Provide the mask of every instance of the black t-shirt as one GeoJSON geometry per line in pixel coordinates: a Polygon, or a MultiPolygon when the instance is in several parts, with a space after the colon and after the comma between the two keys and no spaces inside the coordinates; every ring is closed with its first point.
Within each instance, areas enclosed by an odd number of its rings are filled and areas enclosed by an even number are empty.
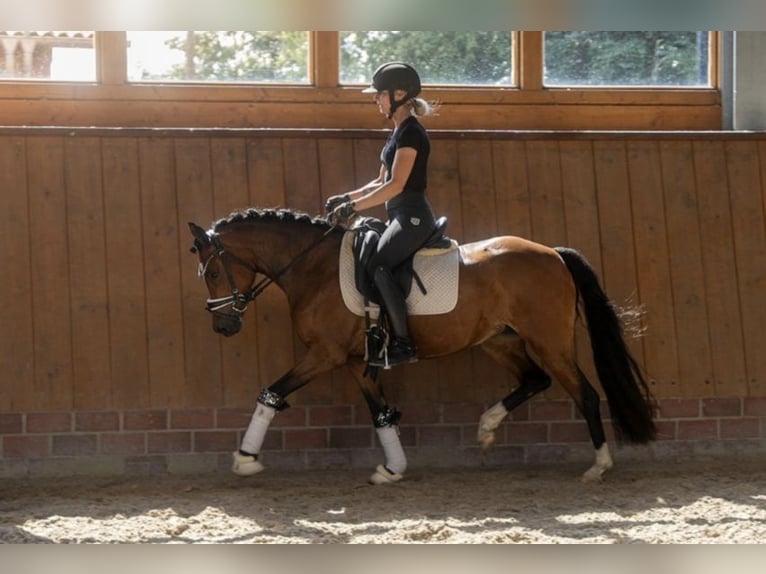
{"type": "Polygon", "coordinates": [[[392,168],[397,148],[414,148],[417,152],[416,158],[409,177],[402,192],[403,194],[416,193],[423,194],[427,186],[427,167],[430,150],[430,141],[426,130],[413,115],[404,120],[389,138],[381,153],[381,160],[386,168],[386,182],[392,178],[392,168]]]}

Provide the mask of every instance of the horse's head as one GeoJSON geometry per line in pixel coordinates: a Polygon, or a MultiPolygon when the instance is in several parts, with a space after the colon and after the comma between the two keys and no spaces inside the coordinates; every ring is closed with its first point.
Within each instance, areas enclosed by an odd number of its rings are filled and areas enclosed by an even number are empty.
{"type": "Polygon", "coordinates": [[[189,227],[194,239],[191,251],[199,256],[199,276],[204,278],[210,296],[206,302],[207,310],[213,314],[213,331],[228,337],[237,334],[242,326],[242,316],[254,295],[253,285],[257,271],[253,266],[227,249],[222,242],[221,237],[213,231],[208,231],[189,221],[189,227]]]}

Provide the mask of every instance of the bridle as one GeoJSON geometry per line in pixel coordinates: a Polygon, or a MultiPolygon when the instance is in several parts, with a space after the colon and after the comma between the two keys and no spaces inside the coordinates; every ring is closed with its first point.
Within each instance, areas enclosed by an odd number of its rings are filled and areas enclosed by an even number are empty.
{"type": "Polygon", "coordinates": [[[198,269],[198,277],[204,277],[210,263],[216,256],[220,259],[232,293],[225,297],[206,299],[206,310],[212,313],[216,313],[228,307],[240,317],[245,313],[249,304],[269,286],[276,281],[301,259],[324,240],[337,226],[333,224],[327,231],[303,250],[284,267],[271,277],[265,276],[259,281],[255,282],[259,270],[248,262],[226,251],[216,231],[208,231],[208,236],[214,250],[204,263],[200,262],[198,269]],[[231,269],[230,263],[241,265],[254,273],[254,283],[245,293],[241,293],[237,287],[231,269]]]}

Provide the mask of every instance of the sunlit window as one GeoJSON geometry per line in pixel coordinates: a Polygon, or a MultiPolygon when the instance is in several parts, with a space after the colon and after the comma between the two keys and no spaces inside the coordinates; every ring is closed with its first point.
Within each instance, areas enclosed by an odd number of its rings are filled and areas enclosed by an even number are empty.
{"type": "Polygon", "coordinates": [[[242,31],[153,31],[149,32],[128,32],[128,82],[230,82],[304,84],[308,83],[308,33],[291,31],[272,32],[242,31]]]}
{"type": "Polygon", "coordinates": [[[90,31],[0,31],[0,79],[23,80],[75,81],[92,82],[96,80],[96,73],[94,43],[94,33],[90,31]]]}
{"type": "Polygon", "coordinates": [[[566,31],[567,32],[545,32],[545,84],[549,86],[596,86],[707,87],[711,85],[709,74],[709,32],[618,31],[600,32],[566,31]]]}
{"type": "Polygon", "coordinates": [[[340,80],[342,84],[360,84],[369,83],[371,74],[379,65],[389,61],[405,61],[416,67],[424,84],[453,85],[488,85],[507,86],[513,84],[512,32],[454,32],[408,31],[345,31],[340,33],[341,64],[340,69],[340,80]]]}

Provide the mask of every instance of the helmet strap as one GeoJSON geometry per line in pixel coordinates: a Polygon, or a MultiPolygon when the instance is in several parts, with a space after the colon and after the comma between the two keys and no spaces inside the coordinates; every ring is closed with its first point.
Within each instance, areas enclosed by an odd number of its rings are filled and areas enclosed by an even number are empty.
{"type": "Polygon", "coordinates": [[[392,119],[394,115],[398,108],[407,102],[409,98],[406,96],[401,100],[395,102],[395,90],[389,90],[389,95],[390,107],[389,112],[387,116],[388,119],[392,119]]]}

